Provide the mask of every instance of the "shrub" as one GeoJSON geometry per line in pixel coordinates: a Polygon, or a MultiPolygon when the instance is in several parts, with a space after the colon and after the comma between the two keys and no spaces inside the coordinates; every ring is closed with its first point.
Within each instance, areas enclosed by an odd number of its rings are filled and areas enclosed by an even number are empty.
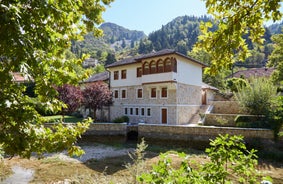
{"type": "Polygon", "coordinates": [[[208,162],[203,165],[197,164],[197,167],[194,169],[191,168],[188,161],[188,155],[177,153],[182,159],[181,164],[177,168],[172,166],[172,160],[168,157],[169,155],[168,153],[160,155],[160,159],[157,164],[152,167],[153,169],[147,173],[143,173],[138,177],[138,181],[144,183],[183,183],[187,184],[192,183],[233,183],[233,181],[237,181],[239,183],[258,183],[260,179],[256,170],[257,161],[256,159],[255,150],[248,151],[248,150],[243,142],[243,136],[230,136],[227,134],[223,136],[221,135],[214,140],[209,143],[211,147],[206,149],[206,152],[210,158],[210,162],[208,162]]]}
{"type": "Polygon", "coordinates": [[[246,128],[271,128],[270,124],[267,122],[265,116],[248,116],[238,115],[234,120],[237,127],[246,128]]]}
{"type": "Polygon", "coordinates": [[[232,91],[233,92],[238,92],[238,88],[240,87],[244,87],[248,86],[248,84],[246,80],[241,78],[230,78],[226,80],[226,87],[232,91]]]}
{"type": "Polygon", "coordinates": [[[113,120],[114,123],[122,123],[127,122],[128,124],[129,120],[129,117],[127,116],[120,116],[122,117],[118,117],[113,120]]]}
{"type": "Polygon", "coordinates": [[[271,104],[271,100],[276,96],[277,90],[275,86],[273,85],[271,81],[264,78],[259,78],[255,79],[252,79],[250,85],[251,86],[238,86],[238,93],[235,93],[236,97],[240,104],[243,110],[253,115],[266,115],[266,113],[270,111],[269,110],[271,104]]]}

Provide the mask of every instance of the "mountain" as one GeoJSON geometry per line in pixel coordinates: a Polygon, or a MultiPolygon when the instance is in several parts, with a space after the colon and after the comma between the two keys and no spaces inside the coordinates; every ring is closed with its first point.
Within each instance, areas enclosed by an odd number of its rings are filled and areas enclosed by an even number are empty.
{"type": "MultiPolygon", "coordinates": [[[[186,55],[190,52],[193,46],[196,42],[200,33],[199,25],[203,22],[211,21],[211,18],[207,16],[198,17],[194,16],[181,16],[174,19],[165,25],[164,25],[158,30],[153,32],[146,36],[143,31],[130,30],[128,29],[113,23],[103,23],[100,27],[104,32],[104,36],[100,38],[96,38],[90,33],[86,35],[84,41],[77,42],[73,42],[72,47],[72,52],[79,56],[85,53],[89,54],[103,63],[107,62],[107,63],[115,61],[115,60],[138,54],[143,54],[164,49],[174,49],[177,51],[186,55]],[[114,58],[110,61],[106,58],[114,58]],[[111,57],[107,56],[111,53],[111,57]]],[[[279,24],[274,24],[266,28],[266,32],[264,36],[265,41],[264,47],[260,48],[252,43],[249,39],[249,35],[245,35],[244,37],[248,43],[249,49],[253,50],[253,56],[247,59],[244,65],[249,65],[249,67],[261,66],[265,65],[268,57],[272,51],[272,42],[270,38],[274,34],[281,33],[283,22],[279,24]]],[[[214,25],[211,29],[216,31],[217,25],[214,25]]]]}
{"type": "Polygon", "coordinates": [[[268,27],[269,31],[270,29],[271,34],[282,34],[283,25],[283,21],[280,23],[276,23],[269,26],[268,27]]]}
{"type": "Polygon", "coordinates": [[[108,54],[109,53],[113,53],[117,52],[122,51],[127,48],[134,47],[135,43],[142,39],[146,37],[145,33],[142,31],[130,30],[116,24],[112,23],[103,23],[99,28],[103,30],[104,34],[103,37],[98,38],[94,37],[92,33],[89,33],[84,36],[84,40],[82,41],[73,41],[72,43],[71,50],[77,57],[81,57],[83,53],[84,54],[88,54],[93,58],[95,58],[103,62],[105,61],[108,54]]]}
{"type": "Polygon", "coordinates": [[[146,37],[145,33],[142,31],[130,30],[116,24],[108,22],[109,23],[105,23],[100,26],[100,29],[102,29],[104,33],[104,37],[103,37],[107,43],[111,43],[112,44],[117,41],[128,40],[136,42],[137,41],[146,37]]]}

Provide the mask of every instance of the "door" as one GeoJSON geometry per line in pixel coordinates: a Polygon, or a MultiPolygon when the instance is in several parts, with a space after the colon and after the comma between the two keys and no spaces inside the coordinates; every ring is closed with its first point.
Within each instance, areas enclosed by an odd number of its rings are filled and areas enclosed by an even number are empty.
{"type": "Polygon", "coordinates": [[[162,108],[161,111],[161,115],[162,119],[161,117],[162,121],[162,124],[167,124],[167,109],[166,108],[162,108]]]}
{"type": "Polygon", "coordinates": [[[202,105],[206,105],[207,103],[206,104],[207,100],[207,95],[206,90],[202,90],[202,105]]]}

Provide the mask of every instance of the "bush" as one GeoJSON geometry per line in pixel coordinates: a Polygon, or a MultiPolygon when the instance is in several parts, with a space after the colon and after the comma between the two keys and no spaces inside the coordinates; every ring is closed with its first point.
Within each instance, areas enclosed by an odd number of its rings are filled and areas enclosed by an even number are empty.
{"type": "Polygon", "coordinates": [[[238,88],[240,87],[244,87],[248,86],[248,84],[246,80],[241,78],[230,78],[226,80],[226,86],[229,90],[230,88],[230,91],[234,92],[238,92],[238,88]]]}
{"type": "Polygon", "coordinates": [[[227,135],[221,135],[209,143],[211,147],[206,149],[210,162],[205,163],[202,165],[195,163],[193,163],[198,165],[193,170],[189,163],[189,158],[187,155],[178,153],[179,157],[182,158],[180,165],[173,167],[173,164],[169,154],[161,154],[158,163],[152,166],[152,170],[142,174],[138,177],[138,181],[142,183],[180,183],[184,184],[195,183],[233,183],[237,180],[237,183],[259,183],[260,179],[256,169],[257,163],[257,157],[254,150],[248,150],[245,145],[242,136],[231,136],[227,135]]]}
{"type": "Polygon", "coordinates": [[[251,86],[238,86],[238,93],[235,93],[236,97],[244,111],[250,113],[248,114],[257,115],[266,115],[269,111],[272,99],[276,96],[277,92],[277,88],[275,87],[271,81],[263,78],[259,78],[257,79],[252,79],[250,85],[251,86]]]}
{"type": "Polygon", "coordinates": [[[246,128],[271,128],[270,124],[267,122],[265,117],[263,116],[244,116],[240,115],[235,118],[235,123],[237,127],[246,128]]]}
{"type": "Polygon", "coordinates": [[[114,123],[122,123],[127,122],[128,124],[129,120],[129,117],[127,116],[120,116],[122,117],[118,117],[113,120],[114,123]]]}

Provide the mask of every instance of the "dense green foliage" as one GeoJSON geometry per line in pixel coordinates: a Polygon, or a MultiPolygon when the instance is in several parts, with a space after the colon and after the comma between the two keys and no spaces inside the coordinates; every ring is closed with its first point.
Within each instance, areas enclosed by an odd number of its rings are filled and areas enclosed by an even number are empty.
{"type": "Polygon", "coordinates": [[[129,117],[127,116],[120,116],[122,117],[118,117],[113,120],[114,123],[123,123],[127,122],[128,124],[129,120],[129,117]]]}
{"type": "Polygon", "coordinates": [[[160,184],[165,183],[184,184],[195,183],[212,184],[219,183],[223,184],[232,183],[236,181],[239,183],[256,183],[260,181],[256,170],[257,160],[256,151],[247,149],[243,141],[243,136],[237,136],[221,135],[210,142],[210,148],[205,149],[210,161],[202,165],[199,163],[194,163],[194,168],[191,167],[189,158],[184,154],[178,153],[179,156],[182,160],[178,167],[174,166],[170,157],[170,153],[161,154],[158,163],[152,167],[152,170],[147,173],[143,173],[137,179],[142,183],[160,184]]]}
{"type": "Polygon", "coordinates": [[[271,128],[271,124],[270,124],[265,116],[253,116],[243,115],[239,115],[235,118],[235,122],[237,127],[246,128],[266,128],[270,129],[271,128]]]}
{"type": "Polygon", "coordinates": [[[272,79],[275,84],[279,85],[283,79],[283,42],[283,34],[277,34],[279,35],[274,35],[273,34],[272,39],[275,44],[274,45],[274,49],[269,58],[268,66],[276,68],[272,75],[272,79]]]}
{"type": "Polygon", "coordinates": [[[265,32],[264,25],[263,26],[264,21],[272,19],[274,21],[279,20],[283,17],[279,10],[281,0],[259,0],[255,1],[245,0],[205,0],[207,10],[213,17],[218,26],[217,30],[213,32],[211,29],[213,25],[211,22],[204,23],[200,26],[202,34],[199,36],[199,40],[196,49],[200,48],[203,49],[211,55],[212,60],[210,68],[207,71],[214,74],[220,71],[224,68],[231,68],[236,61],[243,61],[250,55],[249,48],[244,36],[248,34],[248,38],[255,44],[262,44],[265,42],[262,38],[265,32]]]}
{"type": "Polygon", "coordinates": [[[64,0],[56,1],[52,0],[40,1],[19,1],[1,0],[0,5],[0,82],[1,86],[0,91],[0,143],[7,154],[12,155],[16,154],[26,157],[30,157],[32,152],[40,154],[47,152],[60,151],[67,148],[70,154],[78,153],[82,153],[75,145],[76,140],[88,127],[88,123],[78,123],[77,126],[65,126],[59,124],[51,128],[44,127],[43,121],[35,107],[38,103],[52,111],[57,111],[61,109],[62,105],[55,97],[57,93],[53,86],[58,86],[68,83],[77,83],[86,74],[78,75],[73,67],[80,65],[82,60],[72,59],[66,59],[66,51],[71,45],[71,40],[80,39],[82,35],[88,32],[92,32],[96,35],[101,35],[101,31],[95,26],[102,23],[102,12],[105,11],[105,7],[113,1],[111,0],[64,0]],[[30,80],[35,83],[35,99],[23,94],[26,89],[21,85],[12,82],[12,72],[20,72],[30,80]]]}
{"type": "Polygon", "coordinates": [[[270,80],[263,78],[254,78],[256,79],[251,79],[250,85],[246,85],[238,86],[238,93],[235,93],[235,95],[240,104],[244,111],[250,114],[255,115],[265,115],[268,113],[271,102],[274,97],[276,97],[277,93],[277,89],[270,80]]]}
{"type": "Polygon", "coordinates": [[[274,137],[276,141],[281,134],[282,137],[283,133],[282,131],[283,123],[283,96],[279,96],[275,98],[272,101],[270,108],[269,107],[268,117],[271,127],[274,131],[274,137]]]}
{"type": "Polygon", "coordinates": [[[238,88],[240,87],[240,88],[248,86],[248,82],[244,79],[240,78],[230,78],[225,81],[226,85],[226,88],[230,90],[232,92],[238,92],[238,88]]]}
{"type": "Polygon", "coordinates": [[[193,45],[196,43],[198,35],[200,34],[199,26],[201,21],[206,22],[210,20],[208,17],[204,16],[199,18],[194,16],[181,16],[183,17],[178,17],[173,20],[161,28],[161,29],[149,34],[148,39],[148,41],[141,40],[142,44],[147,45],[143,48],[140,44],[139,53],[147,53],[152,51],[153,50],[161,50],[167,48],[172,48],[183,54],[187,55],[187,51],[191,50],[193,45]]]}

